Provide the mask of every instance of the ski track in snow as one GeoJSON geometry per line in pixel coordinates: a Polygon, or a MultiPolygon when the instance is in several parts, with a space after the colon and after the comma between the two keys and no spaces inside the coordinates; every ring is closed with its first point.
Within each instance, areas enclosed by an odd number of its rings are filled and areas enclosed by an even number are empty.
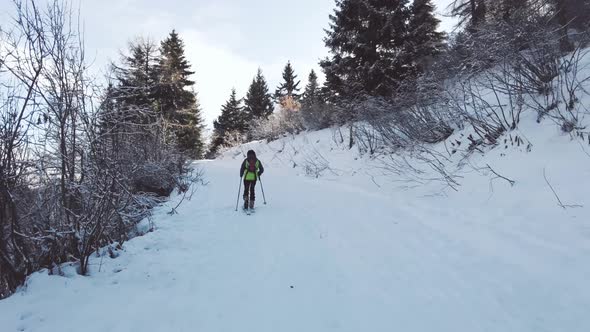
{"type": "Polygon", "coordinates": [[[552,198],[533,204],[529,215],[521,216],[508,206],[504,209],[489,207],[484,211],[475,204],[459,204],[451,198],[422,199],[376,190],[374,185],[359,186],[352,181],[317,180],[295,175],[288,167],[280,167],[278,161],[268,163],[263,181],[268,203],[263,206],[259,183],[257,188],[257,212],[250,216],[234,211],[238,182],[236,160],[226,159],[202,163],[209,185],[199,188],[192,201],[183,204],[176,215],[168,216],[166,207],[159,208],[155,216],[157,230],[129,241],[117,259],[93,257],[90,277],[77,276],[71,266],[64,266],[65,276],[51,276],[42,271],[29,278],[27,285],[13,296],[0,302],[0,326],[3,331],[255,331],[259,332],[296,331],[503,331],[553,331],[584,332],[590,330],[590,263],[590,234],[585,209],[563,211],[548,204],[552,198]],[[532,220],[545,215],[548,210],[550,220],[532,220]]]}

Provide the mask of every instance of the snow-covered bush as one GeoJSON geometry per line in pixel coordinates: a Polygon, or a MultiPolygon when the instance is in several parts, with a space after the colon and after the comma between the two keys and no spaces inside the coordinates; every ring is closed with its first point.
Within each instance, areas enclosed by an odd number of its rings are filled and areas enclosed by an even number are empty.
{"type": "MultiPolygon", "coordinates": [[[[588,63],[588,59],[584,60],[587,52],[582,47],[583,43],[579,42],[572,52],[563,53],[562,37],[554,26],[541,19],[530,19],[517,24],[501,23],[489,24],[474,32],[465,39],[455,40],[454,48],[459,48],[463,51],[460,56],[451,52],[445,56],[454,57],[460,65],[445,85],[448,107],[467,124],[475,130],[471,140],[472,147],[479,145],[495,145],[503,134],[516,129],[524,112],[537,112],[539,121],[544,118],[553,119],[564,131],[568,132],[581,127],[579,121],[585,110],[580,102],[583,96],[587,94],[586,86],[590,73],[584,65],[588,63]]],[[[446,63],[453,62],[446,59],[446,63]]]]}
{"type": "Polygon", "coordinates": [[[151,213],[152,208],[176,187],[186,191],[191,182],[199,179],[187,175],[189,171],[186,158],[177,145],[170,143],[170,128],[174,126],[155,106],[144,99],[146,91],[154,90],[153,85],[116,90],[112,85],[101,94],[89,74],[80,34],[67,2],[49,1],[45,10],[31,1],[16,1],[14,26],[9,29],[0,29],[0,99],[0,241],[0,298],[7,296],[24,281],[27,275],[41,268],[54,272],[59,264],[69,261],[76,262],[79,274],[88,274],[88,258],[101,247],[113,244],[119,246],[131,236],[137,223],[151,213]]]}
{"type": "Polygon", "coordinates": [[[429,99],[423,98],[417,93],[402,95],[392,99],[378,98],[368,98],[357,106],[358,117],[364,125],[355,125],[355,135],[362,146],[372,154],[380,145],[384,145],[393,150],[410,147],[416,144],[429,144],[443,141],[453,133],[453,115],[449,109],[445,107],[443,98],[436,100],[431,95],[429,99]]]}
{"type": "Polygon", "coordinates": [[[238,146],[248,141],[248,134],[237,130],[223,132],[223,136],[219,136],[219,133],[214,133],[205,158],[211,159],[215,158],[226,150],[233,147],[238,146]]]}
{"type": "Polygon", "coordinates": [[[250,132],[253,139],[258,140],[262,140],[262,139],[270,141],[275,140],[287,134],[297,134],[305,129],[300,111],[282,109],[277,113],[272,114],[268,119],[257,120],[251,123],[250,132]]]}
{"type": "Polygon", "coordinates": [[[335,175],[335,172],[331,169],[329,161],[318,151],[314,149],[311,153],[305,153],[303,164],[304,171],[307,176],[318,178],[324,174],[324,173],[329,172],[335,175]]]}
{"type": "Polygon", "coordinates": [[[569,133],[575,130],[584,129],[584,124],[580,122],[585,116],[590,114],[587,107],[581,102],[590,95],[590,90],[587,89],[590,82],[590,52],[586,49],[578,47],[573,51],[565,56],[556,57],[553,61],[557,71],[556,75],[546,83],[547,88],[542,93],[534,94],[526,100],[528,106],[537,111],[539,121],[546,117],[551,119],[557,123],[563,131],[569,133]]]}
{"type": "Polygon", "coordinates": [[[175,176],[175,171],[170,169],[164,165],[160,163],[149,162],[138,167],[132,175],[131,183],[134,192],[141,193],[149,193],[164,197],[169,196],[176,186],[175,176]]]}
{"type": "Polygon", "coordinates": [[[303,122],[304,127],[309,130],[318,130],[330,127],[334,121],[333,116],[334,110],[334,106],[323,101],[314,101],[316,102],[303,103],[301,109],[301,114],[303,122]]]}

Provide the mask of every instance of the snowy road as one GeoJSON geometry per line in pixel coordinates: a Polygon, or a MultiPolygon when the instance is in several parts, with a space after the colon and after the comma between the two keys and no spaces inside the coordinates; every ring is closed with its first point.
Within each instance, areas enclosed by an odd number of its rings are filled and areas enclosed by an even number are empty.
{"type": "Polygon", "coordinates": [[[157,231],[128,242],[120,258],[94,258],[91,277],[79,277],[70,268],[66,278],[39,273],[30,278],[26,289],[0,303],[0,330],[5,331],[200,331],[214,332],[389,331],[556,331],[581,332],[590,330],[590,273],[588,232],[580,235],[579,228],[567,227],[551,232],[532,231],[531,223],[513,220],[515,227],[479,221],[480,210],[448,208],[442,203],[428,205],[402,196],[389,196],[371,189],[337,181],[315,180],[293,175],[287,168],[269,167],[264,182],[268,205],[263,205],[258,185],[258,212],[250,217],[234,210],[238,177],[235,161],[216,161],[203,163],[209,184],[203,188],[173,216],[165,215],[165,208],[156,217],[157,231]]]}

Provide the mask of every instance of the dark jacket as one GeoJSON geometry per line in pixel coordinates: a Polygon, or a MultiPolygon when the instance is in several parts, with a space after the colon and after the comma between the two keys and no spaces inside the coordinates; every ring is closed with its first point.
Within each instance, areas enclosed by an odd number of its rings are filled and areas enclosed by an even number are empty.
{"type": "Polygon", "coordinates": [[[263,174],[264,170],[264,168],[261,162],[256,157],[255,153],[251,150],[247,153],[248,157],[240,164],[240,177],[244,177],[244,173],[247,171],[248,165],[248,160],[252,160],[257,163],[257,174],[254,175],[256,175],[255,180],[257,180],[259,176],[263,174]]]}

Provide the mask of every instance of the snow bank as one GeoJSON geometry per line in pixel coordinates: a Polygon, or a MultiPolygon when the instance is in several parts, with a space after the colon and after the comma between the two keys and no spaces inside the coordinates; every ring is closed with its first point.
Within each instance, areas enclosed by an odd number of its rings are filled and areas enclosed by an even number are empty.
{"type": "Polygon", "coordinates": [[[177,203],[174,199],[157,210],[153,218],[156,230],[127,242],[117,258],[111,258],[103,252],[91,260],[89,277],[78,276],[72,266],[64,265],[64,276],[49,275],[47,270],[33,274],[16,294],[0,302],[0,326],[3,331],[266,331],[484,331],[521,332],[553,331],[584,332],[590,330],[590,263],[590,197],[590,147],[587,141],[562,133],[553,122],[536,123],[534,114],[525,114],[519,128],[506,134],[497,146],[467,153],[469,131],[456,132],[445,142],[431,146],[455,181],[454,190],[439,174],[407,153],[371,156],[346,147],[347,130],[329,129],[286,137],[274,142],[254,142],[227,151],[217,160],[197,163],[205,170],[207,185],[199,189],[193,199],[180,207],[175,215],[166,214],[177,203]],[[258,185],[257,213],[250,217],[234,211],[239,180],[237,171],[248,149],[255,149],[266,170],[262,180],[268,204],[263,206],[258,185]],[[407,163],[423,171],[419,174],[392,172],[391,164],[407,163]]]}

